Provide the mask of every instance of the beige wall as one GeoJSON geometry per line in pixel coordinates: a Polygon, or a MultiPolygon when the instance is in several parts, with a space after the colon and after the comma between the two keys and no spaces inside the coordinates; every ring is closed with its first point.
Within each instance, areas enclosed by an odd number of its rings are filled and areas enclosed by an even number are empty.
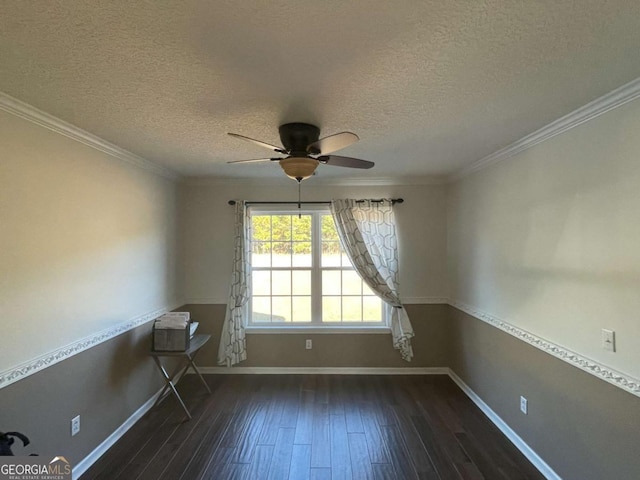
{"type": "MultiPolygon", "coordinates": [[[[262,201],[272,200],[287,201],[297,199],[297,186],[293,180],[280,185],[268,186],[244,185],[207,185],[189,184],[181,186],[180,203],[180,234],[183,247],[181,261],[183,268],[181,279],[183,298],[190,303],[226,303],[232,264],[234,208],[226,203],[231,199],[240,199],[262,201]]],[[[314,178],[302,183],[303,200],[329,200],[333,198],[363,198],[402,197],[406,201],[395,209],[395,213],[399,234],[401,296],[406,303],[423,303],[427,298],[446,297],[446,260],[445,256],[446,232],[445,185],[356,187],[352,186],[325,186],[313,185],[314,178]]]]}
{"type": "Polygon", "coordinates": [[[640,401],[637,397],[535,348],[510,335],[450,306],[448,330],[451,336],[450,367],[564,480],[634,480],[640,478],[640,457],[637,452],[640,441],[640,401]],[[519,410],[519,395],[528,398],[528,415],[523,415],[519,410]]]}
{"type": "Polygon", "coordinates": [[[157,309],[176,305],[176,186],[169,181],[25,120],[0,111],[0,289],[2,352],[0,356],[0,372],[112,326],[157,309]]]}
{"type": "MultiPolygon", "coordinates": [[[[247,360],[237,366],[242,367],[374,367],[389,368],[444,367],[448,366],[448,305],[411,305],[405,306],[411,318],[415,333],[413,341],[415,355],[410,363],[402,360],[398,351],[393,348],[391,334],[247,334],[247,360]],[[314,347],[310,350],[305,350],[305,339],[312,339],[314,347]]],[[[216,362],[219,340],[225,313],[225,305],[201,304],[184,305],[181,310],[190,311],[193,318],[201,323],[197,332],[212,334],[212,340],[199,353],[197,363],[202,366],[211,367],[217,366],[216,362]]]]}
{"type": "MultiPolygon", "coordinates": [[[[9,371],[21,364],[111,327],[156,310],[176,305],[176,241],[177,187],[169,181],[32,123],[0,111],[0,322],[0,372],[9,371]]],[[[33,443],[26,452],[64,455],[75,465],[110,435],[163,385],[148,355],[150,324],[145,324],[0,389],[0,428],[4,431],[16,430],[27,434],[33,443]],[[70,436],[70,419],[81,415],[81,432],[76,436],[70,436]]],[[[25,452],[16,446],[16,453],[25,452]]]]}
{"type": "Polygon", "coordinates": [[[494,165],[451,185],[448,197],[448,244],[450,297],[627,374],[640,378],[640,159],[640,101],[636,100],[533,147],[504,162],[494,165]],[[601,328],[616,331],[617,353],[605,352],[601,347],[601,328]]]}

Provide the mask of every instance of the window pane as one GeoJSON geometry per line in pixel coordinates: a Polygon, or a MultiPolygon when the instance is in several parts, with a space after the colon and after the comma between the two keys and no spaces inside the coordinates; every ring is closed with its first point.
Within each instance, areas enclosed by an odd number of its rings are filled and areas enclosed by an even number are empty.
{"type": "Polygon", "coordinates": [[[311,270],[294,270],[292,273],[292,291],[293,295],[311,295],[311,270]]]}
{"type": "Polygon", "coordinates": [[[272,274],[272,295],[291,295],[291,270],[285,270],[281,271],[279,270],[275,270],[271,272],[272,274]]]}
{"type": "Polygon", "coordinates": [[[273,242],[272,266],[277,267],[291,267],[291,243],[287,242],[273,242]]]}
{"type": "Polygon", "coordinates": [[[322,242],[322,258],[321,263],[323,267],[340,267],[340,249],[339,242],[333,241],[328,241],[326,242],[322,242]]]}
{"type": "Polygon", "coordinates": [[[363,299],[363,321],[382,321],[382,301],[379,297],[375,296],[364,296],[363,299]]]}
{"type": "Polygon", "coordinates": [[[271,243],[267,242],[252,242],[252,251],[251,262],[252,266],[257,267],[267,267],[271,266],[271,243]]]}
{"type": "Polygon", "coordinates": [[[322,222],[322,229],[321,236],[323,240],[333,240],[337,241],[339,239],[333,218],[331,215],[322,215],[321,224],[322,222]]]}
{"type": "Polygon", "coordinates": [[[365,282],[363,280],[362,285],[362,294],[366,296],[376,296],[375,294],[365,282]]]}
{"type": "Polygon", "coordinates": [[[291,215],[274,215],[271,217],[272,239],[274,241],[291,241],[291,215]]]}
{"type": "Polygon", "coordinates": [[[312,267],[312,246],[311,242],[295,242],[292,244],[293,256],[293,266],[298,267],[312,267]]]}
{"type": "MultiPolygon", "coordinates": [[[[251,221],[252,304],[252,320],[255,324],[300,323],[326,322],[330,325],[351,324],[365,320],[369,322],[379,322],[383,319],[384,304],[358,276],[341,246],[332,216],[325,211],[319,212],[307,212],[301,215],[288,213],[253,215],[251,221]],[[314,293],[321,294],[322,318],[318,319],[312,318],[316,304],[314,293]],[[314,231],[318,219],[321,232],[314,231]],[[315,264],[319,252],[320,265],[315,264]],[[313,243],[318,237],[320,241],[317,245],[313,243]]],[[[260,213],[257,208],[251,211],[260,213]]]]}
{"type": "Polygon", "coordinates": [[[362,281],[358,274],[353,270],[346,270],[342,272],[342,295],[361,295],[361,289],[362,281]]]}
{"type": "Polygon", "coordinates": [[[342,297],[343,321],[361,321],[362,317],[362,312],[361,297],[342,297]]]}
{"type": "Polygon", "coordinates": [[[340,322],[341,318],[341,297],[337,296],[323,296],[322,301],[322,322],[340,322]]]}
{"type": "Polygon", "coordinates": [[[341,272],[338,270],[327,270],[322,272],[322,291],[323,295],[341,295],[341,272]]]}
{"type": "Polygon", "coordinates": [[[270,311],[271,297],[264,297],[254,296],[252,299],[252,321],[258,323],[269,323],[271,320],[270,311]]]}
{"type": "Polygon", "coordinates": [[[268,215],[261,215],[253,216],[252,214],[252,239],[255,241],[267,241],[267,242],[271,240],[271,217],[268,215]]]}
{"type": "Polygon", "coordinates": [[[312,223],[311,219],[311,215],[303,215],[299,219],[297,215],[293,215],[292,219],[293,241],[300,241],[311,242],[311,228],[312,223]]]}
{"type": "Polygon", "coordinates": [[[265,295],[267,296],[271,294],[271,278],[270,271],[266,270],[253,270],[252,273],[252,291],[253,295],[265,295]]]}
{"type": "Polygon", "coordinates": [[[291,322],[291,297],[272,297],[272,322],[291,322]]]}
{"type": "Polygon", "coordinates": [[[293,322],[311,322],[311,296],[305,296],[303,297],[292,297],[293,322]]]}

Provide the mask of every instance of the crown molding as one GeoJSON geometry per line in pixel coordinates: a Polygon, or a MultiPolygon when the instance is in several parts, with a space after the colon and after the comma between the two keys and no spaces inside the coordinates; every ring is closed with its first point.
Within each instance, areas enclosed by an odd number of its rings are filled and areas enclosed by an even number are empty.
{"type": "Polygon", "coordinates": [[[25,378],[55,364],[67,359],[75,355],[126,332],[138,327],[179,306],[159,309],[149,312],[113,326],[45,354],[4,371],[0,372],[0,389],[25,378]]]}
{"type": "MultiPolygon", "coordinates": [[[[303,188],[342,186],[361,186],[365,187],[376,186],[418,186],[443,185],[447,183],[447,178],[444,176],[417,176],[413,177],[389,177],[367,178],[312,178],[305,180],[302,184],[303,188]]],[[[181,184],[189,187],[204,186],[288,186],[292,188],[296,188],[295,181],[284,177],[272,177],[258,178],[236,177],[201,176],[182,177],[181,184]]]]}
{"type": "Polygon", "coordinates": [[[478,160],[448,177],[448,182],[453,182],[485,168],[510,158],[536,145],[552,138],[614,109],[624,105],[640,97],[640,77],[602,96],[511,144],[485,157],[478,160]]]}
{"type": "Polygon", "coordinates": [[[570,350],[562,346],[537,336],[527,331],[469,305],[458,301],[451,301],[450,305],[521,340],[576,367],[612,384],[640,398],[640,380],[570,350]]]}
{"type": "Polygon", "coordinates": [[[88,146],[134,166],[172,180],[176,180],[182,177],[178,173],[147,160],[80,128],[10,96],[0,91],[0,109],[14,115],[88,146]]]}

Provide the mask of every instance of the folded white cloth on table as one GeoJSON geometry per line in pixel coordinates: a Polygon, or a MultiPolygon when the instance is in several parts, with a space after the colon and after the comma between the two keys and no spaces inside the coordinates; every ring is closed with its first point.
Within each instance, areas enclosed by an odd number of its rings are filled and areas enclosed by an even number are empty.
{"type": "Polygon", "coordinates": [[[186,329],[189,323],[189,312],[171,312],[160,317],[155,321],[155,328],[164,329],[186,329]]]}

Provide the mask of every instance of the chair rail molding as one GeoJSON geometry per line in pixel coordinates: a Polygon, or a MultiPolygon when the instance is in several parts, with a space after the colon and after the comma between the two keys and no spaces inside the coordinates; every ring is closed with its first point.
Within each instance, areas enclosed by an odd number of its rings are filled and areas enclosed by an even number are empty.
{"type": "Polygon", "coordinates": [[[171,310],[178,307],[178,306],[158,309],[135,317],[112,326],[97,333],[88,336],[16,366],[4,371],[0,372],[0,389],[1,389],[57,363],[62,361],[106,341],[144,324],[171,310]]]}
{"type": "Polygon", "coordinates": [[[640,398],[640,380],[570,350],[562,346],[540,337],[505,321],[464,303],[451,300],[450,305],[466,313],[475,318],[491,325],[539,349],[591,374],[616,386],[640,398]]]}

